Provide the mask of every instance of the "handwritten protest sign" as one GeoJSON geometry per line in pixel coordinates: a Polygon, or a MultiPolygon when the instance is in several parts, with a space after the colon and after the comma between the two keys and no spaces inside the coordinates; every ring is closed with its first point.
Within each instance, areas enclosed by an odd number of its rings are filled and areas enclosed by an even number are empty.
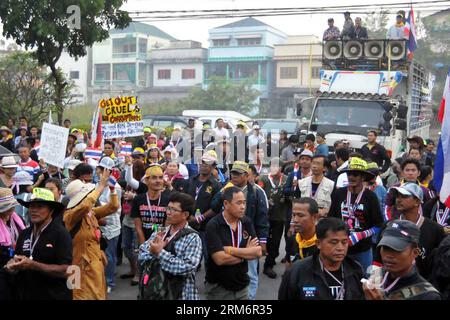
{"type": "Polygon", "coordinates": [[[47,163],[55,166],[59,168],[64,168],[64,161],[66,154],[66,150],[69,132],[70,129],[47,123],[43,123],[41,138],[39,154],[39,159],[43,159],[47,163]]]}
{"type": "Polygon", "coordinates": [[[114,138],[140,136],[143,135],[143,127],[142,116],[140,107],[137,104],[137,97],[131,96],[123,96],[109,99],[103,99],[99,101],[99,107],[102,113],[102,133],[103,139],[110,139],[114,138]]]}

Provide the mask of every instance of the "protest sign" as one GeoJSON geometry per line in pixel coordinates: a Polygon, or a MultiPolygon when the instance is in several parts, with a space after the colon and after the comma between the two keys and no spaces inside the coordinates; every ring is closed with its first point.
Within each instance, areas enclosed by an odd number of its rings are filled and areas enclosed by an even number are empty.
{"type": "Polygon", "coordinates": [[[47,163],[55,166],[59,168],[64,168],[64,160],[66,156],[66,152],[69,130],[70,129],[47,123],[43,123],[41,138],[39,154],[39,159],[43,159],[47,163]]]}
{"type": "Polygon", "coordinates": [[[103,99],[99,101],[99,108],[102,113],[102,119],[101,126],[103,139],[107,140],[109,139],[126,137],[143,136],[143,127],[142,116],[140,107],[137,104],[137,97],[131,96],[123,96],[109,99],[103,99]]]}

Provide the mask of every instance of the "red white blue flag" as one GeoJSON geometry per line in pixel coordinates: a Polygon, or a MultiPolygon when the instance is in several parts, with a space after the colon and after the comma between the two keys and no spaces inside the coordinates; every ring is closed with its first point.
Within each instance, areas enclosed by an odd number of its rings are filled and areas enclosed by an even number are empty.
{"type": "Polygon", "coordinates": [[[132,143],[130,142],[122,142],[120,143],[121,147],[120,157],[131,156],[132,152],[132,143]]]}
{"type": "Polygon", "coordinates": [[[440,196],[440,201],[450,208],[450,67],[449,69],[445,84],[443,96],[438,116],[439,122],[442,124],[440,137],[437,150],[437,155],[435,163],[434,181],[433,182],[436,189],[440,196]]]}
{"type": "Polygon", "coordinates": [[[413,52],[416,50],[417,46],[417,40],[415,26],[414,19],[414,15],[412,5],[406,20],[405,29],[405,31],[408,36],[407,49],[407,53],[408,59],[412,59],[413,57],[413,52]]]}
{"type": "Polygon", "coordinates": [[[87,147],[85,152],[85,156],[86,158],[90,158],[99,161],[102,156],[102,150],[98,148],[88,147],[87,147]]]}

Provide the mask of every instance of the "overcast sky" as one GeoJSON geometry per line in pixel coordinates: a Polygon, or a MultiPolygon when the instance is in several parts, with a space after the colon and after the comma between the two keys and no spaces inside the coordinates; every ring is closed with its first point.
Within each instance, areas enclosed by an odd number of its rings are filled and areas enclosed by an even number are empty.
{"type": "MultiPolygon", "coordinates": [[[[335,6],[363,4],[362,0],[347,0],[341,1],[331,0],[279,0],[275,1],[271,0],[169,0],[162,1],[158,0],[129,0],[122,8],[130,11],[143,10],[184,10],[207,9],[235,9],[289,7],[322,6],[333,5],[335,6]]],[[[321,37],[327,25],[327,17],[333,17],[335,21],[335,25],[341,29],[344,21],[343,14],[330,15],[312,15],[290,16],[266,17],[255,17],[258,19],[284,32],[289,35],[312,34],[321,37]]],[[[185,40],[195,40],[200,41],[207,47],[208,30],[212,28],[236,21],[243,18],[227,19],[212,19],[181,21],[145,22],[154,25],[178,39],[185,40]]],[[[409,2],[404,0],[399,1],[389,0],[373,0],[372,3],[394,3],[409,2]]],[[[408,11],[409,5],[405,4],[405,11],[408,11]]],[[[391,22],[393,23],[396,17],[393,14],[391,22]]]]}

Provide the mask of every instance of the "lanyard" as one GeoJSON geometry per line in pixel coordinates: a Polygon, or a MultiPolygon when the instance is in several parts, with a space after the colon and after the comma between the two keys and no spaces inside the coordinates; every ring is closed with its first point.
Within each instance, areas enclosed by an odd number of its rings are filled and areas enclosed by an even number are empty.
{"type": "Polygon", "coordinates": [[[10,222],[11,227],[5,224],[6,228],[7,228],[11,238],[11,245],[9,249],[9,255],[11,259],[14,255],[14,253],[16,246],[17,240],[19,235],[19,231],[18,231],[15,223],[11,217],[10,222]]]}
{"type": "Polygon", "coordinates": [[[242,240],[242,223],[240,220],[238,221],[237,230],[238,236],[237,234],[237,239],[235,239],[234,232],[232,227],[228,222],[224,216],[223,212],[222,215],[227,225],[229,226],[231,235],[232,242],[232,246],[238,248],[242,240]]]}
{"type": "Polygon", "coordinates": [[[447,226],[447,224],[446,222],[449,215],[450,209],[450,208],[447,207],[445,210],[445,211],[441,209],[438,209],[436,213],[436,219],[438,223],[442,226],[447,226]]]}
{"type": "MultiPolygon", "coordinates": [[[[148,192],[146,195],[148,207],[149,212],[151,217],[155,217],[156,218],[157,216],[158,210],[157,208],[155,214],[152,210],[152,208],[151,203],[149,199],[148,192]]],[[[157,207],[159,208],[161,199],[161,195],[160,193],[157,207]]]]}
{"type": "Polygon", "coordinates": [[[352,206],[351,202],[351,198],[352,192],[351,194],[350,190],[347,190],[347,206],[350,219],[351,217],[352,219],[355,215],[354,214],[360,202],[362,197],[365,190],[365,187],[363,187],[363,188],[358,195],[356,200],[355,201],[355,202],[352,206]]]}
{"type": "MultiPolygon", "coordinates": [[[[418,219],[415,224],[420,228],[421,227],[424,220],[424,216],[423,218],[422,214],[420,214],[418,219]]],[[[399,219],[401,220],[405,220],[404,219],[403,215],[400,215],[399,219]]]]}
{"type": "Polygon", "coordinates": [[[275,183],[272,175],[270,173],[268,177],[270,184],[271,182],[271,185],[273,189],[277,189],[281,183],[281,177],[280,175],[280,180],[278,184],[278,187],[275,183]]]}
{"type": "Polygon", "coordinates": [[[182,230],[184,227],[183,228],[178,230],[169,237],[167,237],[172,227],[170,227],[166,232],[163,238],[165,241],[166,239],[168,244],[175,236],[176,236],[178,232],[182,230]]]}
{"type": "Polygon", "coordinates": [[[52,218],[41,230],[38,235],[33,244],[33,237],[34,233],[33,231],[31,232],[30,241],[30,260],[33,260],[33,252],[35,247],[38,242],[40,237],[43,232],[49,225],[52,221],[52,218]]]}
{"type": "MultiPolygon", "coordinates": [[[[345,289],[344,288],[344,271],[342,263],[341,266],[341,270],[342,278],[342,282],[337,279],[334,275],[325,268],[324,267],[320,258],[319,256],[319,261],[322,271],[326,272],[329,276],[330,276],[340,285],[340,289],[338,294],[335,300],[344,300],[345,289]]],[[[331,287],[327,284],[329,283],[326,283],[328,287],[331,287]]]]}
{"type": "MultiPolygon", "coordinates": [[[[400,277],[397,277],[388,287],[383,290],[386,292],[387,292],[391,290],[392,290],[392,289],[397,283],[400,279],[400,277]]],[[[387,278],[389,274],[389,272],[386,272],[386,273],[381,284],[381,286],[385,286],[384,285],[387,280],[387,278]]]]}
{"type": "Polygon", "coordinates": [[[196,186],[195,201],[197,201],[197,199],[199,195],[199,194],[203,187],[206,182],[202,183],[201,186],[197,187],[196,186]]]}

